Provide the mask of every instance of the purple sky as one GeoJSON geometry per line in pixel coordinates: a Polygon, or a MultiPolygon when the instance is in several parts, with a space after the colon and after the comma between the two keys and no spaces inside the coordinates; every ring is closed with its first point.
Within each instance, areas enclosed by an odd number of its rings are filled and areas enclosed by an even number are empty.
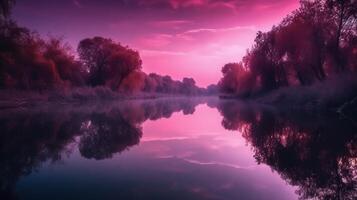
{"type": "Polygon", "coordinates": [[[298,0],[59,0],[18,0],[13,14],[18,23],[38,31],[42,35],[62,36],[75,48],[80,40],[87,37],[100,36],[109,37],[139,51],[143,61],[143,71],[170,75],[175,79],[182,79],[182,77],[193,77],[201,87],[218,81],[221,76],[220,68],[226,63],[239,61],[246,51],[253,43],[257,30],[267,31],[289,13],[298,7],[298,0]]]}

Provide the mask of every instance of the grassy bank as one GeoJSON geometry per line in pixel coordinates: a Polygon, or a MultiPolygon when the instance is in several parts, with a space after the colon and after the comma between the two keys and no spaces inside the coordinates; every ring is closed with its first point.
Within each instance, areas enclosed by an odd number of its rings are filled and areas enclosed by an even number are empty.
{"type": "Polygon", "coordinates": [[[307,86],[293,86],[281,88],[270,92],[255,95],[247,98],[231,95],[221,95],[221,99],[243,99],[247,101],[252,101],[261,104],[271,105],[275,107],[285,108],[295,110],[332,110],[336,111],[341,110],[345,111],[356,107],[357,87],[357,76],[353,74],[345,74],[329,78],[330,79],[307,86]]]}

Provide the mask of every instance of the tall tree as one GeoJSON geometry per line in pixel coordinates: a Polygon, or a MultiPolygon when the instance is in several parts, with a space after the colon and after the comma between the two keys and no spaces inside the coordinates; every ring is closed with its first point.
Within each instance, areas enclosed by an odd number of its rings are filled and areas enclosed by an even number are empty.
{"type": "Polygon", "coordinates": [[[356,32],[357,26],[357,1],[355,0],[326,0],[326,6],[329,8],[333,15],[336,27],[335,40],[333,44],[333,52],[332,52],[335,58],[335,61],[339,70],[344,70],[345,66],[344,61],[341,55],[341,51],[340,46],[342,41],[342,37],[344,32],[348,32],[348,30],[352,30],[356,32]]]}
{"type": "Polygon", "coordinates": [[[80,58],[89,73],[89,84],[93,86],[105,85],[109,85],[113,90],[118,89],[123,80],[132,72],[137,71],[141,69],[142,62],[138,52],[131,49],[123,46],[119,43],[114,42],[113,40],[100,37],[91,38],[85,39],[80,42],[77,50],[80,58]]]}
{"type": "Polygon", "coordinates": [[[336,33],[336,44],[339,46],[341,38],[341,35],[345,28],[349,28],[352,26],[356,27],[357,13],[357,1],[355,0],[327,0],[326,5],[332,12],[336,21],[337,28],[336,33]]]}

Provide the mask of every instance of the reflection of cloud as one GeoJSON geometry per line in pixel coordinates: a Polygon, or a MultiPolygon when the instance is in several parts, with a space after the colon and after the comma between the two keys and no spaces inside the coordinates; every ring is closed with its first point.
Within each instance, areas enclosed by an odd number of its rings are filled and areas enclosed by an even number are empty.
{"type": "Polygon", "coordinates": [[[244,167],[239,165],[227,163],[211,161],[212,162],[206,162],[190,159],[183,159],[183,160],[192,164],[205,165],[217,165],[221,166],[230,167],[238,169],[244,169],[251,170],[255,168],[257,166],[246,166],[244,167]]]}
{"type": "Polygon", "coordinates": [[[188,158],[189,157],[195,153],[191,152],[187,152],[187,154],[177,155],[160,155],[155,157],[158,159],[180,159],[189,163],[199,165],[214,165],[239,169],[253,170],[257,167],[255,165],[247,166],[242,166],[235,164],[222,162],[214,161],[206,162],[188,158]]]}
{"type": "MultiPolygon", "coordinates": [[[[245,146],[245,144],[244,140],[232,140],[232,138],[221,136],[218,136],[213,139],[213,140],[217,142],[221,142],[221,144],[226,146],[234,148],[241,147],[245,146]]],[[[243,133],[238,133],[241,134],[243,133]]]]}

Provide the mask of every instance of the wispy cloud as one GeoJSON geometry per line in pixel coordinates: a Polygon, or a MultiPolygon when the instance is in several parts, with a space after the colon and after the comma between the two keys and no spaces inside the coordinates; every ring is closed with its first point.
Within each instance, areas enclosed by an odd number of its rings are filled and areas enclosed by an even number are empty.
{"type": "Polygon", "coordinates": [[[140,50],[140,53],[145,56],[153,56],[166,55],[179,56],[183,56],[188,55],[188,52],[172,51],[166,51],[156,50],[152,50],[142,49],[144,50],[140,50]]]}
{"type": "Polygon", "coordinates": [[[161,34],[152,34],[145,37],[139,39],[139,41],[138,41],[141,46],[149,46],[153,48],[157,48],[164,47],[170,44],[173,40],[174,35],[168,34],[163,34],[159,33],[161,34]]]}
{"type": "Polygon", "coordinates": [[[163,28],[178,28],[185,25],[190,24],[193,22],[189,20],[160,20],[158,21],[153,21],[149,22],[149,26],[150,25],[154,27],[163,28]]]}
{"type": "Polygon", "coordinates": [[[166,47],[171,44],[175,43],[179,43],[181,44],[184,42],[189,42],[192,46],[192,42],[202,40],[202,34],[207,33],[217,34],[218,37],[220,35],[219,34],[246,30],[250,31],[255,32],[258,30],[255,26],[233,26],[235,27],[219,28],[204,28],[190,29],[182,32],[169,34],[157,33],[159,34],[152,34],[138,40],[138,42],[141,46],[155,48],[166,47]]]}
{"type": "Polygon", "coordinates": [[[205,32],[217,33],[220,32],[234,31],[241,30],[246,30],[257,31],[257,28],[254,26],[233,26],[235,27],[221,28],[204,28],[194,29],[188,30],[180,34],[191,34],[205,32]]]}
{"type": "Polygon", "coordinates": [[[183,159],[183,160],[192,164],[203,165],[215,165],[229,167],[237,169],[241,169],[252,170],[257,167],[255,166],[242,166],[235,164],[220,162],[213,161],[209,162],[200,161],[192,159],[183,159]]]}

